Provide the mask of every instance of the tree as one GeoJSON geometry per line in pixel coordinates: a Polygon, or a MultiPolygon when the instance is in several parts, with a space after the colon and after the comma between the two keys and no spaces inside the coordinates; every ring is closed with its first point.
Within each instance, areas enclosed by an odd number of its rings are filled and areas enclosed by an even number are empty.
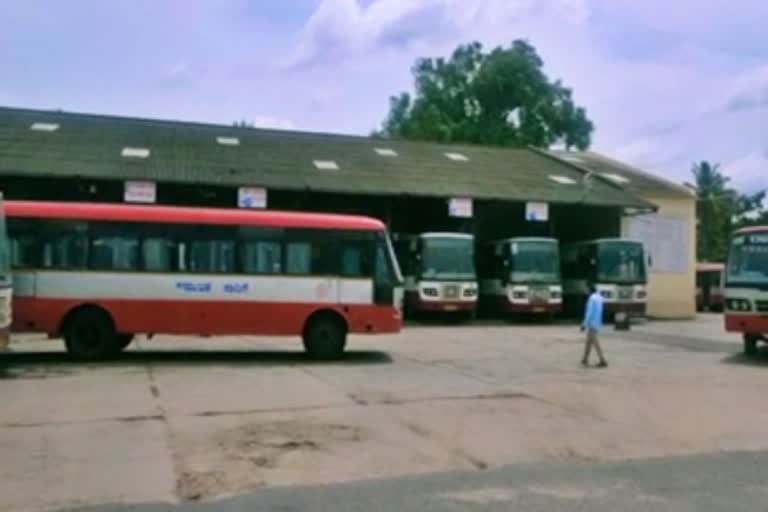
{"type": "Polygon", "coordinates": [[[718,165],[705,161],[693,165],[692,172],[696,181],[697,195],[697,253],[699,261],[725,261],[731,234],[734,229],[748,225],[768,221],[768,212],[764,207],[766,195],[765,191],[749,194],[742,194],[729,187],[730,178],[721,172],[718,165]]]}
{"type": "Polygon", "coordinates": [[[542,70],[543,62],[532,45],[522,40],[514,40],[509,48],[497,47],[489,53],[484,52],[481,44],[477,42],[459,46],[449,59],[439,58],[421,58],[414,64],[415,94],[404,93],[390,98],[389,114],[383,124],[381,135],[386,137],[449,142],[463,142],[510,146],[532,146],[546,147],[559,142],[570,148],[586,149],[590,144],[593,125],[586,115],[585,109],[574,104],[571,90],[558,81],[551,82],[542,70]]]}

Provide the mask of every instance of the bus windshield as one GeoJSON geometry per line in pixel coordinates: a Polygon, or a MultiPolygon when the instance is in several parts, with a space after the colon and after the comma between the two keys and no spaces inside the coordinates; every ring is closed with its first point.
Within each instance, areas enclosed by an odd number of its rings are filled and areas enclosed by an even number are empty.
{"type": "Polygon", "coordinates": [[[527,282],[556,283],[560,281],[560,265],[559,248],[557,242],[551,241],[517,241],[511,243],[510,249],[511,257],[511,281],[520,283],[527,282]]]}
{"type": "Polygon", "coordinates": [[[737,283],[750,284],[768,285],[768,231],[761,233],[748,234],[736,236],[733,240],[731,247],[727,273],[728,285],[737,283]]]}
{"type": "Polygon", "coordinates": [[[474,239],[469,237],[426,237],[422,239],[421,276],[424,279],[475,280],[474,251],[474,239]]]}
{"type": "Polygon", "coordinates": [[[625,241],[617,241],[615,242],[601,242],[598,247],[598,253],[597,276],[599,281],[629,283],[641,283],[646,281],[646,270],[642,243],[625,241]]]}

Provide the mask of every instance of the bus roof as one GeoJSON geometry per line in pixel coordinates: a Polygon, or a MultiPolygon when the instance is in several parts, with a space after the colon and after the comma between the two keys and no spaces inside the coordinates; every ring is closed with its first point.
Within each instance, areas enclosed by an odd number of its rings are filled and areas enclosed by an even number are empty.
{"type": "Polygon", "coordinates": [[[466,233],[454,232],[424,232],[417,235],[419,237],[426,238],[435,237],[446,238],[469,239],[473,239],[474,235],[466,233]]]}
{"type": "Polygon", "coordinates": [[[501,243],[508,242],[552,242],[557,243],[558,241],[557,239],[548,237],[511,237],[496,241],[501,243]]]}
{"type": "Polygon", "coordinates": [[[735,234],[753,233],[758,232],[768,232],[768,225],[764,225],[762,226],[757,226],[745,227],[737,230],[735,234]]]}
{"type": "Polygon", "coordinates": [[[619,242],[633,243],[642,244],[642,242],[636,239],[631,238],[615,237],[610,237],[606,238],[602,238],[586,240],[581,241],[577,242],[572,242],[565,245],[581,245],[598,243],[619,242]]]}
{"type": "Polygon", "coordinates": [[[186,224],[243,225],[361,230],[376,231],[384,230],[385,226],[381,221],[368,217],[360,216],[318,213],[291,212],[272,210],[225,209],[152,205],[140,205],[70,202],[28,201],[16,201],[10,200],[5,202],[6,215],[10,217],[43,218],[136,222],[186,224]]]}

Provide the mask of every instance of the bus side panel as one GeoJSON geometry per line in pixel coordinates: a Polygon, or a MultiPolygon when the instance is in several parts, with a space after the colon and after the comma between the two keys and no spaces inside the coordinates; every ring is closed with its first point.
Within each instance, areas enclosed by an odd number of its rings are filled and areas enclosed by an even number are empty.
{"type": "Polygon", "coordinates": [[[372,285],[370,280],[352,279],[341,287],[337,278],[322,277],[180,275],[101,272],[73,272],[45,271],[38,274],[36,296],[29,294],[15,297],[19,330],[53,333],[57,332],[65,315],[74,308],[84,304],[96,305],[106,310],[112,317],[119,332],[138,333],[198,334],[202,335],[237,334],[295,335],[301,333],[307,318],[319,309],[334,309],[346,318],[352,332],[397,332],[399,328],[399,314],[394,306],[376,306],[372,304],[372,285]]]}

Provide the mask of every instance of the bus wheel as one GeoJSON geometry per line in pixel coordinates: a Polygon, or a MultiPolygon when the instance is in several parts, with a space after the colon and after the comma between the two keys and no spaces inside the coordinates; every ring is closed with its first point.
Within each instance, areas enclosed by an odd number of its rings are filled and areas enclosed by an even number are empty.
{"type": "Polygon", "coordinates": [[[759,336],[754,334],[745,333],[743,337],[744,347],[744,354],[748,356],[753,356],[757,355],[758,351],[757,343],[758,343],[759,336]]]}
{"type": "Polygon", "coordinates": [[[65,325],[63,331],[67,351],[74,358],[86,360],[94,360],[105,359],[118,353],[120,349],[120,341],[115,331],[114,325],[110,317],[100,309],[92,308],[83,308],[72,313],[65,325]]]}
{"type": "Polygon", "coordinates": [[[306,351],[312,359],[325,360],[337,359],[341,357],[344,351],[346,343],[347,330],[343,320],[334,314],[330,313],[319,313],[310,318],[304,330],[303,337],[303,343],[306,351]]]}
{"type": "Polygon", "coordinates": [[[134,338],[134,334],[126,334],[122,333],[117,335],[117,345],[121,351],[131,344],[134,338]]]}

